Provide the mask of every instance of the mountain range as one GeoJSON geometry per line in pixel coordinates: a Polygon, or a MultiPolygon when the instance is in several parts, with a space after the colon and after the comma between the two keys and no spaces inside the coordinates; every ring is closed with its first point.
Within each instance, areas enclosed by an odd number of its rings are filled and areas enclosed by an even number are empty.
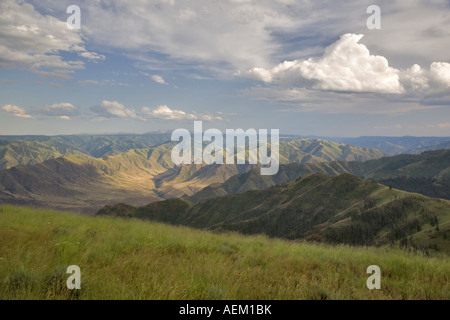
{"type": "MultiPolygon", "coordinates": [[[[176,142],[162,142],[168,137],[162,134],[154,136],[115,136],[111,137],[93,136],[74,136],[46,138],[40,137],[36,140],[3,140],[3,166],[10,169],[0,170],[0,202],[12,204],[26,204],[43,207],[93,213],[105,204],[123,202],[135,205],[142,205],[154,201],[186,195],[190,196],[212,184],[223,183],[232,176],[246,172],[256,166],[247,164],[241,165],[191,165],[175,166],[171,160],[171,151],[176,142]],[[140,149],[133,148],[156,144],[154,147],[140,149]],[[29,163],[25,165],[16,165],[19,163],[29,163]]],[[[357,160],[362,161],[381,157],[387,154],[375,149],[357,147],[321,140],[302,139],[289,141],[280,141],[280,162],[287,164],[292,162],[303,163],[314,163],[337,160],[357,160]]]]}
{"type": "MultiPolygon", "coordinates": [[[[40,136],[0,136],[0,169],[7,169],[19,165],[36,164],[40,162],[70,154],[82,154],[97,158],[114,155],[133,149],[142,149],[151,148],[169,142],[171,137],[170,133],[149,133],[147,134],[82,135],[40,136]]],[[[356,160],[360,161],[375,158],[379,156],[395,155],[403,153],[417,154],[426,151],[450,148],[450,137],[368,137],[348,138],[330,137],[296,136],[285,135],[280,137],[282,146],[283,142],[295,145],[301,150],[291,153],[285,147],[286,157],[282,162],[309,162],[303,157],[309,155],[314,159],[323,161],[340,160],[356,160]],[[318,141],[321,141],[322,154],[313,153],[318,141]],[[336,148],[340,148],[342,153],[336,158],[336,148]],[[379,154],[366,155],[367,152],[378,152],[379,154]],[[350,156],[347,159],[341,156],[346,153],[350,156]],[[323,150],[330,147],[332,150],[323,150]],[[327,156],[327,152],[332,153],[327,156]]]]}
{"type": "MultiPolygon", "coordinates": [[[[363,147],[374,148],[382,151],[390,155],[407,154],[413,154],[420,153],[424,151],[444,149],[449,147],[450,137],[422,137],[406,136],[400,137],[378,136],[363,136],[359,137],[309,137],[307,138],[323,139],[329,141],[363,147]]],[[[292,136],[288,139],[298,139],[296,136],[292,136]]]]}

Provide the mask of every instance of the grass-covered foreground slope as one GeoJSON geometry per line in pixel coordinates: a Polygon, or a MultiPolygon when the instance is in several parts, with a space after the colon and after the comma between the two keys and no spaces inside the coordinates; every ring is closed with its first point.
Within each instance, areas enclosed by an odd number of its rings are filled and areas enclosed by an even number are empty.
{"type": "Polygon", "coordinates": [[[261,236],[247,237],[231,233],[215,234],[183,227],[175,227],[131,219],[126,220],[109,217],[88,217],[73,214],[4,206],[0,210],[0,298],[5,299],[450,299],[450,287],[448,277],[450,270],[450,262],[447,256],[428,257],[396,249],[317,245],[269,239],[261,236]],[[68,276],[65,272],[68,265],[78,265],[81,270],[81,291],[70,291],[65,287],[68,276]],[[376,264],[381,268],[381,290],[370,290],[366,288],[367,266],[376,264]]]}

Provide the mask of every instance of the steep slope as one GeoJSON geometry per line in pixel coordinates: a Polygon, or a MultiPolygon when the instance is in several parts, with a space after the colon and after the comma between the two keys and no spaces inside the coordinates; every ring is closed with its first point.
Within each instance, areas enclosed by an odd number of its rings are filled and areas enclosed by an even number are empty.
{"type": "Polygon", "coordinates": [[[76,163],[64,158],[57,158],[32,166],[19,166],[6,170],[0,170],[0,203],[29,205],[81,212],[92,213],[107,203],[115,203],[119,200],[137,204],[142,204],[161,199],[152,190],[127,189],[115,184],[113,180],[106,176],[96,167],[87,163],[76,163]]]}
{"type": "Polygon", "coordinates": [[[256,170],[231,178],[222,184],[211,185],[196,194],[192,197],[193,201],[199,201],[220,195],[237,193],[249,190],[263,189],[274,185],[291,181],[301,176],[314,172],[320,172],[333,175],[345,173],[350,173],[363,179],[374,179],[380,183],[399,189],[411,192],[415,192],[432,197],[450,199],[450,149],[426,152],[419,155],[401,155],[362,162],[351,161],[347,162],[339,161],[316,163],[309,163],[301,165],[294,163],[287,165],[281,165],[277,174],[272,176],[259,176],[256,170]]]}
{"type": "Polygon", "coordinates": [[[187,199],[172,199],[155,203],[139,208],[121,205],[105,207],[96,214],[139,218],[211,230],[228,230],[251,234],[263,233],[270,236],[291,239],[304,239],[318,241],[364,245],[378,245],[397,242],[403,245],[442,250],[450,253],[450,202],[390,189],[373,181],[365,181],[349,174],[330,176],[316,172],[286,184],[279,185],[262,190],[257,190],[214,198],[195,205],[187,199]]]}
{"type": "Polygon", "coordinates": [[[60,157],[66,154],[80,154],[80,152],[68,145],[51,145],[47,143],[38,141],[14,141],[0,140],[0,169],[7,169],[19,165],[31,165],[43,162],[43,161],[60,157]]]}
{"type": "Polygon", "coordinates": [[[175,166],[171,159],[171,151],[175,143],[171,142],[152,148],[135,150],[135,149],[116,155],[99,158],[91,158],[67,157],[75,161],[79,161],[86,162],[96,167],[101,171],[103,175],[109,177],[118,186],[125,189],[144,190],[151,190],[163,198],[179,197],[185,195],[192,195],[212,183],[223,182],[232,176],[246,171],[254,166],[246,165],[228,165],[224,166],[216,165],[189,165],[175,166]]]}

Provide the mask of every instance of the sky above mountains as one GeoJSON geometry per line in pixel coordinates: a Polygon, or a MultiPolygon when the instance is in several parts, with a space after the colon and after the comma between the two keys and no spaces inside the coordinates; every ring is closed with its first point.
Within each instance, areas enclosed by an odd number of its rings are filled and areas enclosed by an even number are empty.
{"type": "Polygon", "coordinates": [[[49,134],[143,132],[184,128],[193,130],[193,120],[203,120],[203,128],[279,129],[283,134],[342,136],[383,135],[450,136],[450,1],[297,1],[291,0],[265,1],[259,0],[189,1],[184,0],[138,1],[46,1],[25,1],[1,0],[0,5],[0,134],[49,134]],[[374,4],[381,8],[381,29],[369,29],[365,23],[371,15],[366,9],[374,4]],[[72,15],[66,11],[70,5],[78,5],[81,13],[80,30],[68,28],[66,21],[72,15]]]}

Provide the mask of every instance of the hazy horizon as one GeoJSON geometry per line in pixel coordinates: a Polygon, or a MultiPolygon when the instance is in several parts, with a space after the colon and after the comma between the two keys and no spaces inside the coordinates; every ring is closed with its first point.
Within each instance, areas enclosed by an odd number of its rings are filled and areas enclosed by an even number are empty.
{"type": "MultiPolygon", "coordinates": [[[[65,136],[109,136],[132,135],[139,135],[162,134],[170,134],[173,130],[168,130],[166,131],[162,130],[160,131],[152,131],[139,133],[135,132],[117,132],[83,133],[78,133],[56,134],[0,134],[0,137],[9,137],[32,136],[44,136],[48,137],[65,136]]],[[[434,135],[426,136],[403,135],[395,136],[389,136],[377,135],[367,136],[363,135],[359,136],[332,136],[316,135],[302,134],[286,133],[280,132],[280,139],[284,136],[290,136],[295,137],[316,139],[329,138],[342,138],[346,139],[357,138],[397,138],[404,138],[408,137],[415,138],[449,138],[450,140],[450,136],[432,136],[434,135]]],[[[192,133],[194,131],[187,129],[192,133]]],[[[247,128],[240,128],[245,130],[247,128]]],[[[232,128],[235,129],[240,129],[238,128],[232,128]]]]}

